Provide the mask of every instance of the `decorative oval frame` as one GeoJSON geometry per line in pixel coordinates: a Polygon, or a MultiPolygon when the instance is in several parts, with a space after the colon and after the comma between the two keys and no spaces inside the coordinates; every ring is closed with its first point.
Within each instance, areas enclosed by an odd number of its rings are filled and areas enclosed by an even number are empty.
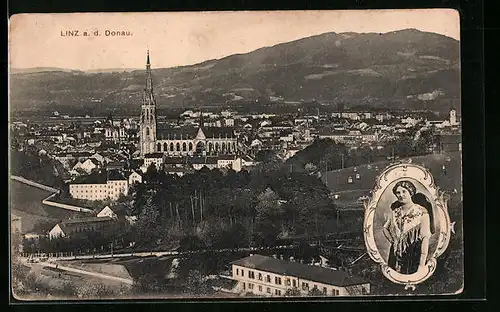
{"type": "Polygon", "coordinates": [[[365,205],[365,212],[363,228],[364,239],[368,254],[372,260],[380,264],[382,272],[386,278],[395,283],[414,289],[416,285],[421,283],[428,279],[434,273],[437,263],[437,258],[442,255],[447,248],[449,243],[452,230],[452,225],[448,214],[447,199],[445,192],[441,191],[434,183],[434,179],[429,170],[421,166],[410,162],[390,165],[384,169],[378,177],[370,198],[365,205]],[[427,190],[431,197],[429,199],[434,206],[435,217],[439,224],[439,230],[436,247],[432,254],[429,253],[426,265],[413,274],[400,274],[388,265],[383,258],[378,248],[375,240],[373,223],[374,223],[375,212],[381,197],[391,183],[405,179],[409,179],[417,181],[427,190]]]}

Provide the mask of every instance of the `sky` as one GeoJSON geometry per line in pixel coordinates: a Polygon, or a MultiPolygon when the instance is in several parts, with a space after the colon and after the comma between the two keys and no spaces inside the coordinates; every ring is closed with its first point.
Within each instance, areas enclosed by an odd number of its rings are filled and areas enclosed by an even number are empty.
{"type": "Polygon", "coordinates": [[[459,40],[460,32],[458,11],[449,9],[427,9],[423,10],[291,11],[274,11],[202,12],[114,13],[82,13],[26,14],[13,15],[9,21],[9,64],[11,68],[53,67],[82,70],[90,70],[116,68],[144,68],[146,51],[150,50],[151,62],[153,69],[195,64],[211,59],[217,59],[237,53],[246,53],[265,46],[270,46],[328,32],[355,32],[362,33],[371,32],[382,33],[409,28],[441,34],[459,40]],[[106,30],[130,32],[127,36],[106,36],[106,30]],[[78,30],[79,36],[65,36],[66,32],[78,30]],[[100,36],[95,36],[95,31],[99,32],[100,36]],[[89,36],[83,36],[85,30],[89,36]]]}

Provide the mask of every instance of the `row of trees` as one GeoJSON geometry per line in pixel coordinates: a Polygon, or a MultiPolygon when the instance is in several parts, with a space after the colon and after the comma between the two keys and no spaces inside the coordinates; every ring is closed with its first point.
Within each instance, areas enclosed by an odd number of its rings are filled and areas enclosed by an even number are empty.
{"type": "Polygon", "coordinates": [[[209,170],[205,168],[192,174],[181,177],[166,175],[150,167],[145,176],[146,184],[139,184],[132,192],[132,212],[138,215],[137,236],[139,242],[150,242],[166,236],[196,236],[204,246],[212,248],[219,247],[223,248],[254,245],[272,245],[278,238],[301,234],[316,234],[325,231],[325,221],[335,213],[335,208],[328,195],[328,190],[319,179],[300,172],[289,172],[275,164],[268,163],[250,172],[244,171],[238,172],[230,171],[224,174],[219,170],[209,170]]]}

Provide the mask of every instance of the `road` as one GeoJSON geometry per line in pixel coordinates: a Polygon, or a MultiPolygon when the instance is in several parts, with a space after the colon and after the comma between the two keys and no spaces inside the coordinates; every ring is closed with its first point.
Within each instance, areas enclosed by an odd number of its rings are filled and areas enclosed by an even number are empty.
{"type": "Polygon", "coordinates": [[[101,273],[82,270],[70,267],[60,265],[55,263],[48,262],[43,264],[43,266],[61,270],[68,272],[75,273],[78,275],[86,275],[103,279],[120,282],[121,283],[132,285],[133,284],[133,280],[132,279],[122,278],[101,273]]]}
{"type": "MultiPolygon", "coordinates": [[[[229,249],[207,250],[185,251],[160,251],[142,252],[120,253],[115,253],[96,255],[84,255],[70,256],[52,257],[48,259],[51,261],[59,261],[78,260],[101,259],[140,257],[151,257],[176,256],[180,256],[178,257],[189,255],[207,252],[226,252],[257,251],[267,250],[282,249],[290,249],[296,247],[293,245],[282,245],[284,246],[268,247],[263,247],[255,248],[257,247],[245,248],[229,249]]],[[[23,257],[24,261],[26,261],[28,257],[23,257]]]]}
{"type": "Polygon", "coordinates": [[[99,282],[109,287],[114,288],[122,286],[130,287],[133,283],[132,279],[123,278],[95,272],[86,271],[59,265],[55,263],[44,262],[42,263],[26,263],[27,266],[30,267],[31,271],[39,280],[39,282],[51,289],[64,291],[65,288],[68,282],[76,287],[94,284],[94,283],[99,282]]]}

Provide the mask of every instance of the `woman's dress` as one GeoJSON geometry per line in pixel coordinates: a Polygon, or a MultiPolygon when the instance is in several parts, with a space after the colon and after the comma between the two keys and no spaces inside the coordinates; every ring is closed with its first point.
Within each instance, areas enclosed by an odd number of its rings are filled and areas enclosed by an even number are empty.
{"type": "Polygon", "coordinates": [[[389,251],[388,264],[393,269],[402,274],[412,274],[418,271],[420,260],[422,243],[423,237],[431,237],[430,226],[430,220],[429,215],[425,208],[414,203],[405,213],[400,207],[394,209],[391,215],[386,222],[384,226],[390,233],[391,246],[389,251]]]}

